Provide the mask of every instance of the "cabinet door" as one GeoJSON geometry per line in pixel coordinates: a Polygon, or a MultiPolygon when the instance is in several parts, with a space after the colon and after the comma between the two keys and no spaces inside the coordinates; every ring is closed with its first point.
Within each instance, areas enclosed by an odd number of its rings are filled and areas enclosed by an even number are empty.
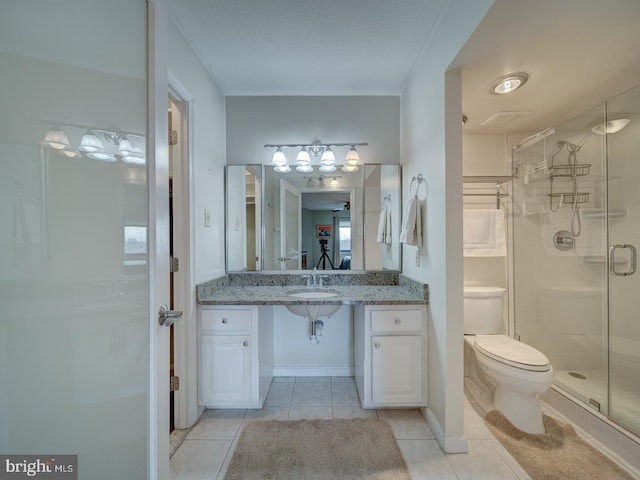
{"type": "Polygon", "coordinates": [[[202,375],[201,384],[202,404],[207,405],[225,402],[248,402],[251,398],[251,345],[249,336],[202,336],[201,340],[202,356],[202,375]]]}
{"type": "Polygon", "coordinates": [[[371,336],[371,389],[372,403],[377,404],[401,405],[403,404],[420,405],[424,403],[423,394],[422,337],[417,335],[411,336],[371,336]]]}

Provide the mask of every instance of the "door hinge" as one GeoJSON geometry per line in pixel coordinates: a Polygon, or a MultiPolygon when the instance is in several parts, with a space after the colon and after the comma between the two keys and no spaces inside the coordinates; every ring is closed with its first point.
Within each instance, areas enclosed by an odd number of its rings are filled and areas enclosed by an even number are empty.
{"type": "Polygon", "coordinates": [[[173,392],[179,390],[180,386],[179,385],[179,377],[177,376],[171,376],[170,379],[170,391],[173,392]]]}
{"type": "Polygon", "coordinates": [[[169,145],[172,146],[176,145],[178,142],[178,134],[176,130],[169,130],[169,145]]]}
{"type": "Polygon", "coordinates": [[[170,273],[178,272],[179,270],[179,259],[176,257],[170,257],[170,273]]]}

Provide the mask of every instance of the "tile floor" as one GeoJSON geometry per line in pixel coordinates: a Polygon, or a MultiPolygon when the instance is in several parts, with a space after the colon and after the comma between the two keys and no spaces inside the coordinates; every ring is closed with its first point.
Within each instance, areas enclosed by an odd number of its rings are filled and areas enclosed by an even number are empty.
{"type": "Polygon", "coordinates": [[[260,410],[206,410],[196,425],[189,431],[177,431],[172,434],[172,450],[176,450],[170,461],[171,480],[223,479],[240,433],[244,425],[255,420],[317,418],[323,419],[340,418],[376,417],[386,420],[391,425],[414,479],[463,480],[521,480],[530,478],[491,434],[484,424],[477,405],[465,397],[464,416],[464,430],[470,451],[466,454],[446,454],[442,452],[429,427],[418,410],[364,410],[360,408],[355,383],[351,377],[275,377],[266,399],[264,408],[260,410]]]}

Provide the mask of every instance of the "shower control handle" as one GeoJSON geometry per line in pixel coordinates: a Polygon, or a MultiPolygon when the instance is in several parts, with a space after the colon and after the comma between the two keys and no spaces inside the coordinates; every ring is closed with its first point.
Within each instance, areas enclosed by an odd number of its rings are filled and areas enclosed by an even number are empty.
{"type": "Polygon", "coordinates": [[[610,247],[609,252],[609,270],[611,275],[616,276],[627,276],[632,275],[636,272],[637,260],[637,250],[633,245],[629,244],[615,244],[610,247]],[[629,270],[625,271],[616,271],[615,264],[615,255],[617,249],[628,249],[630,253],[630,265],[629,270]]]}

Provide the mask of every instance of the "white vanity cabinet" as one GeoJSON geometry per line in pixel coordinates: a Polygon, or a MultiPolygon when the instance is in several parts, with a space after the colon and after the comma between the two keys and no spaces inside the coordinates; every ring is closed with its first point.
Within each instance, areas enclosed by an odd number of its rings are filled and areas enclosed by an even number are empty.
{"type": "Polygon", "coordinates": [[[414,407],[426,405],[426,310],[424,305],[358,305],[354,311],[354,335],[355,377],[358,391],[363,408],[404,407],[414,407]]]}
{"type": "Polygon", "coordinates": [[[272,378],[273,362],[272,333],[272,318],[271,309],[261,309],[255,306],[214,306],[200,305],[199,310],[199,345],[200,351],[199,380],[199,405],[211,408],[262,408],[265,396],[272,378]]]}

